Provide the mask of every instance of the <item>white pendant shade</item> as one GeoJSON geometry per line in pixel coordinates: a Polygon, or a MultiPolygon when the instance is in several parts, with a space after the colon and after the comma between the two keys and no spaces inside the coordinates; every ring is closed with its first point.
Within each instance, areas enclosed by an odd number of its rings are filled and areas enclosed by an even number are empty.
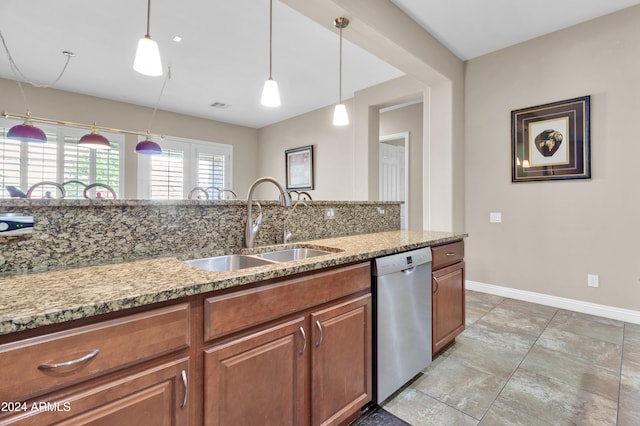
{"type": "Polygon", "coordinates": [[[343,126],[349,124],[349,119],[347,110],[344,104],[340,103],[335,106],[333,120],[333,125],[338,126],[343,126]]]}
{"type": "Polygon", "coordinates": [[[158,44],[147,35],[140,39],[138,43],[137,50],[133,66],[134,70],[142,74],[150,76],[161,76],[163,72],[158,44]]]}
{"type": "Polygon", "coordinates": [[[279,107],[281,103],[280,102],[280,97],[277,82],[271,78],[265,81],[261,99],[261,105],[268,107],[279,107]]]}

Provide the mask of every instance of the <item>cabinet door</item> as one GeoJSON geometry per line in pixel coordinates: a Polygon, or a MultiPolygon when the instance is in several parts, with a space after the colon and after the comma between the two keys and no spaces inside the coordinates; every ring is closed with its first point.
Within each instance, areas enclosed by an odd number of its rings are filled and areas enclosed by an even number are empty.
{"type": "Polygon", "coordinates": [[[312,340],[312,404],[311,409],[313,425],[329,425],[340,424],[355,416],[372,397],[371,336],[371,295],[366,295],[311,314],[312,340]]]}
{"type": "Polygon", "coordinates": [[[129,425],[180,426],[188,424],[188,400],[187,385],[189,366],[188,359],[184,358],[179,360],[140,371],[109,382],[83,386],[74,391],[65,391],[64,395],[53,394],[25,404],[9,418],[0,418],[0,425],[44,426],[53,424],[60,425],[90,425],[94,426],[129,425]]]}
{"type": "Polygon", "coordinates": [[[204,417],[206,425],[250,426],[261,425],[295,426],[308,424],[305,418],[305,366],[310,343],[304,328],[305,324],[303,316],[298,318],[211,348],[205,351],[204,403],[204,417]]]}
{"type": "Polygon", "coordinates": [[[465,296],[464,273],[464,262],[460,262],[447,267],[433,272],[432,289],[433,287],[432,310],[433,355],[435,355],[452,342],[465,328],[465,296]]]}

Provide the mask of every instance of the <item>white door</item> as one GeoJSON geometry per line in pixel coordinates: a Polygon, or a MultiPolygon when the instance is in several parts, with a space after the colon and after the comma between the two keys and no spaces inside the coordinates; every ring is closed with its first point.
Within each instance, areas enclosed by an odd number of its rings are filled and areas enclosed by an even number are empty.
{"type": "Polygon", "coordinates": [[[407,163],[407,148],[408,134],[404,135],[391,135],[380,138],[379,163],[379,197],[381,201],[400,201],[404,203],[401,206],[401,229],[406,229],[408,221],[407,214],[407,178],[408,174],[407,163]]]}

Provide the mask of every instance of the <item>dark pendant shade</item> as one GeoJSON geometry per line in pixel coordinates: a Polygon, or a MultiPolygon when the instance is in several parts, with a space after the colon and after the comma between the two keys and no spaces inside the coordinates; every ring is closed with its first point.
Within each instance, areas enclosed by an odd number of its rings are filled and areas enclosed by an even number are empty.
{"type": "Polygon", "coordinates": [[[82,146],[94,149],[110,149],[111,145],[107,138],[101,135],[96,132],[92,132],[81,137],[78,143],[81,147],[82,146]]]}
{"type": "Polygon", "coordinates": [[[24,142],[31,142],[46,143],[47,139],[44,132],[40,129],[32,125],[26,123],[14,126],[9,130],[6,137],[9,139],[18,140],[24,142]]]}
{"type": "Polygon", "coordinates": [[[139,154],[153,155],[157,155],[162,153],[160,146],[155,142],[148,138],[136,144],[136,152],[139,154]]]}

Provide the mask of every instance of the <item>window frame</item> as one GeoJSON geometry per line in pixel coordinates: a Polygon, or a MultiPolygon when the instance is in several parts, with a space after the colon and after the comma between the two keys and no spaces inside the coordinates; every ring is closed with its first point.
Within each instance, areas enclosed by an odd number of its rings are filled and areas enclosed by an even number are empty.
{"type": "MultiPolygon", "coordinates": [[[[226,189],[233,187],[232,172],[233,146],[228,144],[169,136],[165,136],[163,140],[157,141],[163,150],[183,151],[183,199],[187,199],[189,191],[198,185],[198,165],[199,154],[218,155],[223,155],[225,159],[224,181],[227,182],[226,189]]],[[[151,200],[151,164],[153,155],[138,155],[138,166],[137,193],[139,199],[151,200]]],[[[139,136],[138,143],[146,138],[139,136]]]]}
{"type": "MultiPolygon", "coordinates": [[[[56,176],[55,181],[60,184],[64,183],[65,175],[65,162],[64,154],[66,142],[64,137],[74,137],[79,138],[91,130],[67,126],[62,124],[56,125],[45,123],[38,123],[35,125],[46,133],[52,133],[56,134],[56,162],[55,166],[56,172],[56,176]]],[[[120,198],[124,198],[125,166],[125,138],[123,134],[101,131],[100,133],[108,139],[118,143],[117,151],[119,160],[118,171],[118,187],[114,189],[120,198]]],[[[20,142],[20,189],[24,188],[25,193],[29,187],[28,166],[28,145],[38,145],[38,143],[30,142],[20,142]],[[28,173],[22,173],[25,169],[28,173]]],[[[87,185],[95,183],[96,173],[96,149],[89,149],[90,167],[90,182],[85,182],[87,185]]],[[[9,129],[14,126],[20,124],[20,122],[12,119],[0,118],[0,127],[9,129]]],[[[48,141],[48,144],[53,143],[48,141]]]]}

